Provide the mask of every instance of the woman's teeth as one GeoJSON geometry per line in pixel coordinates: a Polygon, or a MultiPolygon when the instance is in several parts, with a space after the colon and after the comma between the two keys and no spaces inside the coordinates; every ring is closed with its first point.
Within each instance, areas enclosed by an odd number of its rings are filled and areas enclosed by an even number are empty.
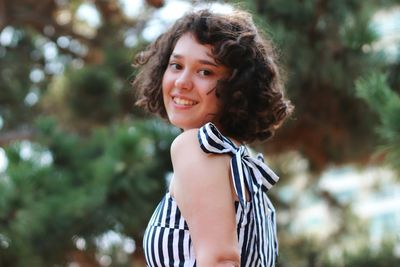
{"type": "Polygon", "coordinates": [[[183,99],[178,97],[174,97],[173,99],[174,103],[178,104],[179,105],[192,106],[196,104],[198,103],[195,101],[190,100],[186,99],[183,99]]]}

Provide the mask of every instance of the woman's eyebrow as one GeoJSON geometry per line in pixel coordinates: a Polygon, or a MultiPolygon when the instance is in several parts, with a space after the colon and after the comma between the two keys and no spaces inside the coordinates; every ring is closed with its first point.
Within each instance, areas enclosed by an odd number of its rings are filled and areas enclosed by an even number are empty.
{"type": "Polygon", "coordinates": [[[199,60],[200,63],[207,65],[211,65],[215,67],[217,67],[219,66],[215,63],[208,60],[199,60]]]}
{"type": "MultiPolygon", "coordinates": [[[[197,60],[197,61],[202,64],[209,65],[216,67],[220,66],[216,64],[216,63],[209,60],[204,59],[201,59],[197,60]]],[[[173,53],[170,58],[181,59],[185,57],[179,54],[173,53]]]]}

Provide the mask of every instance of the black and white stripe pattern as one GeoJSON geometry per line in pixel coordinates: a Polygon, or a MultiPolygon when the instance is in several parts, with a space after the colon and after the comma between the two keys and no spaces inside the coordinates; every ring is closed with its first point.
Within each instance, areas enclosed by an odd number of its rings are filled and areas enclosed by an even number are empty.
{"type": "Polygon", "coordinates": [[[188,227],[179,210],[173,198],[167,193],[156,209],[145,232],[143,245],[148,266],[194,266],[195,261],[193,248],[191,242],[188,227]]]}
{"type": "MultiPolygon", "coordinates": [[[[232,156],[231,167],[233,182],[239,201],[235,204],[238,240],[241,253],[241,267],[263,266],[270,267],[275,266],[278,250],[278,244],[277,240],[275,210],[266,193],[279,179],[275,173],[265,164],[261,154],[256,158],[250,157],[245,146],[237,146],[230,140],[222,135],[212,123],[208,123],[199,129],[198,135],[200,146],[204,152],[220,154],[228,153],[232,156]],[[249,192],[250,199],[246,199],[246,191],[249,192]]],[[[143,245],[148,266],[153,267],[176,266],[196,266],[195,257],[188,227],[178,208],[174,199],[167,193],[156,209],[145,232],[143,245]]]]}

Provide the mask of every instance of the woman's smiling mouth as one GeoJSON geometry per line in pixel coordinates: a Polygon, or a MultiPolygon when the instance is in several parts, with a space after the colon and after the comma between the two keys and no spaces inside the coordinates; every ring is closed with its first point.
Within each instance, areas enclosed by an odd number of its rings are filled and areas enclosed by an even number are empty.
{"type": "Polygon", "coordinates": [[[176,97],[172,97],[173,102],[178,105],[189,106],[193,106],[197,104],[198,102],[196,101],[183,98],[175,96],[176,97]]]}

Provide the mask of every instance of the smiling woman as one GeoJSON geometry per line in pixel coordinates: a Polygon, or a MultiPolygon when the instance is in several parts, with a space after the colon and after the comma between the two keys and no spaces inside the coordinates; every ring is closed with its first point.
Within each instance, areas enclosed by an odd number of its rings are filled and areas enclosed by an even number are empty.
{"type": "Polygon", "coordinates": [[[217,115],[220,107],[219,100],[214,92],[218,81],[227,77],[229,71],[226,67],[217,64],[212,56],[212,46],[199,44],[191,33],[186,33],[177,42],[162,80],[163,96],[164,105],[170,122],[177,127],[186,130],[200,127],[210,120],[218,124],[217,115]]]}
{"type": "Polygon", "coordinates": [[[174,172],[168,191],[156,209],[145,231],[143,244],[148,266],[271,266],[275,266],[278,251],[276,233],[275,210],[267,195],[267,191],[277,182],[278,177],[263,161],[262,156],[252,157],[244,144],[256,140],[265,140],[271,136],[293,109],[289,101],[285,99],[274,52],[271,43],[260,34],[248,13],[238,10],[221,14],[206,9],[188,13],[179,20],[144,51],[137,55],[135,63],[141,69],[134,82],[134,86],[138,93],[137,104],[152,112],[157,113],[183,131],[171,145],[171,158],[174,172]]]}

